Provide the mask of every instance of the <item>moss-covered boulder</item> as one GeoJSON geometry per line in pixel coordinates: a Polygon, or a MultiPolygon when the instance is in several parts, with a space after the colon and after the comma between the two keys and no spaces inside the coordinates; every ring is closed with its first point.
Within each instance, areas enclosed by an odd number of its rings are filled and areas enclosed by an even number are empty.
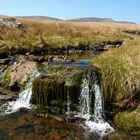
{"type": "Polygon", "coordinates": [[[83,75],[88,71],[85,69],[74,67],[72,67],[55,65],[50,67],[46,70],[47,75],[46,73],[44,76],[44,74],[37,78],[33,81],[33,87],[32,92],[33,90],[32,99],[32,103],[35,104],[39,105],[39,106],[44,108],[49,106],[52,108],[53,107],[58,109],[59,107],[60,111],[63,111],[67,109],[67,104],[69,104],[70,108],[73,110],[77,109],[76,108],[76,104],[80,103],[79,102],[79,98],[81,87],[82,79],[83,75]]]}
{"type": "Polygon", "coordinates": [[[140,136],[140,105],[136,110],[132,111],[128,111],[122,112],[117,113],[114,118],[114,121],[118,129],[122,130],[128,133],[132,132],[130,133],[133,134],[139,134],[140,136]]]}
{"type": "Polygon", "coordinates": [[[15,62],[13,64],[9,65],[7,69],[5,71],[3,75],[2,86],[5,89],[11,89],[13,91],[18,91],[22,89],[24,87],[28,80],[30,74],[35,68],[36,70],[37,64],[37,63],[32,61],[28,61],[23,57],[19,58],[18,57],[18,61],[15,60],[15,62]]]}

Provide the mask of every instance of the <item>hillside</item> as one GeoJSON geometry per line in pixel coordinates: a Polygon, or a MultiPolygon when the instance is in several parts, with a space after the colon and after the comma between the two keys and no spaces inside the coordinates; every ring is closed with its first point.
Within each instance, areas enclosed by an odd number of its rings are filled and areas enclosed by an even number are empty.
{"type": "MultiPolygon", "coordinates": [[[[110,22],[114,23],[129,24],[136,24],[136,23],[129,21],[117,21],[111,18],[105,18],[91,17],[83,17],[79,18],[67,19],[63,20],[65,19],[54,18],[56,17],[43,16],[39,16],[33,15],[35,16],[16,16],[13,18],[20,19],[32,20],[43,21],[59,21],[74,22],[110,22]]],[[[0,15],[0,18],[4,18],[11,17],[11,16],[4,15],[0,15]]]]}
{"type": "Polygon", "coordinates": [[[45,16],[17,16],[14,18],[20,19],[24,19],[37,20],[46,20],[57,21],[61,21],[61,19],[51,17],[45,16]]]}
{"type": "Polygon", "coordinates": [[[104,18],[90,17],[84,17],[82,18],[69,19],[66,21],[71,21],[84,22],[114,22],[112,18],[104,18]]]}
{"type": "Polygon", "coordinates": [[[118,23],[131,24],[136,24],[134,22],[124,21],[116,21],[111,18],[104,18],[90,17],[85,17],[81,18],[69,19],[67,21],[81,22],[107,22],[118,23]]]}

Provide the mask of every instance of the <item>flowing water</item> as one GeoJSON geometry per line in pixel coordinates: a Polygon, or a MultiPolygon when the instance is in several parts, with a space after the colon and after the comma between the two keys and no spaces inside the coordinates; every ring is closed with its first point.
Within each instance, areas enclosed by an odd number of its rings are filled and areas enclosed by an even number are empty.
{"type": "MultiPolygon", "coordinates": [[[[139,139],[139,137],[135,139],[129,137],[131,136],[124,135],[118,132],[118,133],[114,130],[114,129],[104,118],[103,99],[103,98],[100,86],[96,80],[92,80],[95,78],[91,78],[92,76],[88,74],[84,76],[83,81],[81,87],[81,91],[79,99],[79,109],[78,114],[77,116],[84,119],[85,121],[80,124],[89,132],[97,134],[101,139],[107,140],[122,139],[122,140],[129,139],[134,140],[139,139]],[[93,109],[93,101],[91,100],[94,100],[94,112],[93,109]],[[114,131],[116,132],[113,133],[109,133],[112,132],[114,131]],[[94,99],[91,97],[94,96],[94,99]]],[[[33,71],[25,87],[25,90],[23,91],[19,94],[19,98],[15,101],[8,102],[1,106],[0,111],[1,109],[3,110],[2,115],[11,114],[4,117],[6,121],[1,121],[0,126],[2,126],[1,130],[6,130],[5,128],[11,129],[11,132],[17,131],[20,128],[17,124],[17,129],[13,128],[11,128],[15,123],[15,115],[18,119],[16,121],[22,122],[17,114],[21,112],[15,112],[22,108],[22,107],[26,108],[30,108],[31,106],[30,102],[32,94],[32,82],[36,77],[40,75],[40,73],[36,70],[34,71],[33,71]],[[14,124],[8,126],[6,122],[12,123],[14,124]],[[12,116],[13,114],[13,117],[9,117],[10,115],[12,116]]],[[[67,112],[65,113],[69,114],[71,113],[70,104],[71,104],[69,92],[67,95],[67,112]]],[[[6,72],[6,69],[4,72],[3,68],[1,71],[0,69],[0,84],[3,80],[3,78],[6,72]]],[[[28,129],[32,129],[33,123],[31,120],[30,124],[27,120],[28,129]]],[[[0,131],[0,140],[4,133],[0,131]]],[[[81,66],[81,62],[78,62],[78,65],[81,66]]],[[[77,63],[74,63],[73,66],[77,66],[77,63]]],[[[26,132],[24,129],[23,131],[26,136],[26,132]]],[[[35,125],[38,125],[35,120],[35,125]]],[[[46,128],[48,127],[48,123],[47,122],[46,128]]],[[[15,132],[15,135],[17,135],[17,132],[15,132]]],[[[94,136],[90,139],[94,139],[94,136]]],[[[48,133],[47,130],[46,133],[48,133]]],[[[22,115],[21,118],[22,120],[22,115]]],[[[21,125],[23,128],[22,124],[21,125]]]]}
{"type": "Polygon", "coordinates": [[[91,90],[89,85],[90,77],[88,76],[86,76],[83,80],[82,88],[81,92],[79,108],[79,112],[78,116],[84,118],[85,120],[85,122],[84,127],[91,132],[98,134],[100,136],[104,136],[109,133],[114,131],[114,128],[110,126],[110,124],[105,121],[103,117],[104,115],[103,111],[102,94],[100,88],[100,86],[96,83],[92,85],[91,90]],[[95,97],[94,106],[94,114],[92,114],[90,110],[91,108],[91,92],[93,95],[93,92],[95,97]],[[92,91],[92,92],[89,91],[93,90],[92,91]],[[91,119],[94,118],[93,120],[91,119]]]}
{"type": "Polygon", "coordinates": [[[90,107],[91,101],[90,100],[90,96],[89,91],[90,93],[89,84],[89,75],[83,79],[82,88],[80,98],[80,104],[79,102],[80,106],[79,111],[79,116],[83,118],[86,118],[87,120],[90,119],[91,115],[90,117],[90,107]]]}
{"type": "Polygon", "coordinates": [[[31,106],[30,102],[32,93],[32,80],[41,74],[36,70],[34,71],[33,71],[30,77],[28,82],[27,83],[25,87],[25,90],[23,91],[19,94],[19,98],[15,101],[12,101],[7,103],[3,105],[4,110],[4,114],[10,114],[17,111],[18,109],[23,108],[30,108],[31,106]]]}

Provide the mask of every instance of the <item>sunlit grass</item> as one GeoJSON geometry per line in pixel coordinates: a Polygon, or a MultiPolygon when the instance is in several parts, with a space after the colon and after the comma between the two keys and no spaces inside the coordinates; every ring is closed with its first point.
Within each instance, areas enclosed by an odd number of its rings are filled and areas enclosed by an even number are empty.
{"type": "Polygon", "coordinates": [[[7,49],[12,47],[17,48],[23,48],[28,50],[32,50],[37,48],[40,43],[47,51],[47,47],[52,48],[60,48],[69,46],[73,46],[77,47],[80,44],[86,45],[90,45],[98,42],[109,41],[107,40],[113,41],[119,39],[125,38],[129,38],[130,37],[122,32],[122,31],[126,29],[136,30],[140,29],[140,26],[136,25],[128,25],[108,23],[86,23],[66,22],[56,22],[44,21],[26,20],[22,20],[23,23],[27,26],[26,30],[14,29],[10,29],[6,27],[2,26],[0,26],[0,41],[1,51],[6,48],[7,49]]]}
{"type": "Polygon", "coordinates": [[[124,41],[123,45],[119,48],[114,49],[109,51],[94,59],[94,64],[101,68],[102,78],[103,88],[106,100],[111,101],[109,102],[115,101],[119,101],[130,98],[131,97],[136,96],[134,92],[134,90],[136,90],[138,83],[139,85],[140,73],[140,62],[139,64],[140,56],[140,37],[136,37],[133,39],[128,39],[124,41]]]}

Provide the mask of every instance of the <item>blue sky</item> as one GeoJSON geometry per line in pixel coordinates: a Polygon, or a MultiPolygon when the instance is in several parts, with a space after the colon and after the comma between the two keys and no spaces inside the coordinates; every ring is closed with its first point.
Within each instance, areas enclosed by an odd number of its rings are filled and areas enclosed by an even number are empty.
{"type": "Polygon", "coordinates": [[[74,18],[81,17],[97,17],[112,18],[115,20],[122,21],[133,21],[139,23],[140,23],[140,0],[0,0],[0,15],[20,16],[37,15],[49,16],[64,19],[74,18]]]}

